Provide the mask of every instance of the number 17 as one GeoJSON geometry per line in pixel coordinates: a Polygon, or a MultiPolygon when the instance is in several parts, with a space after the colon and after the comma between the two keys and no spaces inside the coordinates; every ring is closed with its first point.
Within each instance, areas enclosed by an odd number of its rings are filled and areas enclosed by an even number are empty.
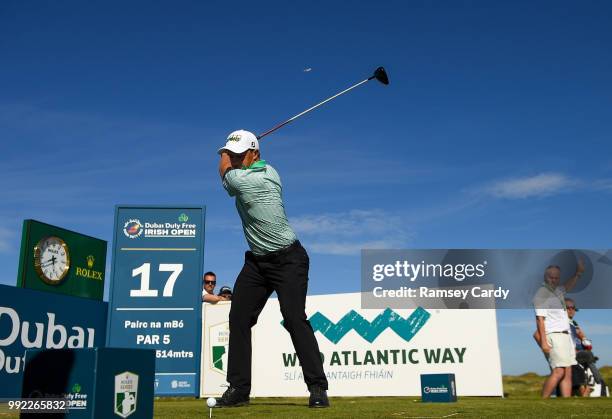
{"type": "MultiPolygon", "coordinates": [[[[141,266],[132,270],[132,277],[141,276],[140,289],[130,290],[130,297],[158,297],[158,290],[149,288],[150,280],[150,273],[151,263],[143,263],[141,266]]],[[[173,297],[173,290],[175,283],[183,269],[183,264],[159,264],[159,272],[172,272],[165,284],[162,295],[164,297],[173,297]]]]}

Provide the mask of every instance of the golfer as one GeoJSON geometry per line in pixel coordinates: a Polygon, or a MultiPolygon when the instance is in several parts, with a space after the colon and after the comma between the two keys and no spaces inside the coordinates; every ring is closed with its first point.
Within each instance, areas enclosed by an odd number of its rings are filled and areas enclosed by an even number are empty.
{"type": "Polygon", "coordinates": [[[240,130],[230,133],[226,145],[217,151],[221,155],[219,170],[223,185],[229,195],[235,197],[236,206],[241,219],[244,233],[250,249],[245,254],[244,265],[236,280],[229,319],[230,332],[227,377],[230,386],[216,403],[218,407],[227,407],[248,404],[251,387],[251,330],[271,293],[276,290],[284,322],[284,326],[289,333],[303,370],[303,376],[310,392],[309,407],[329,407],[326,390],[328,385],[314,333],[305,313],[305,304],[308,282],[309,258],[288,222],[283,205],[281,180],[276,170],[265,161],[260,159],[259,145],[256,136],[251,132],[240,130]]]}

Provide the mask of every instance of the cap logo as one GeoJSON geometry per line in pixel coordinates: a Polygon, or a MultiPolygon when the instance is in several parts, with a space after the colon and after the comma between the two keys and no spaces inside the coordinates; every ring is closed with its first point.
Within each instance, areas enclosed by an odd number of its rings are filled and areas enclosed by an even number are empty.
{"type": "Polygon", "coordinates": [[[241,135],[237,134],[236,134],[229,136],[227,140],[228,142],[232,141],[235,142],[239,142],[241,138],[241,135]]]}

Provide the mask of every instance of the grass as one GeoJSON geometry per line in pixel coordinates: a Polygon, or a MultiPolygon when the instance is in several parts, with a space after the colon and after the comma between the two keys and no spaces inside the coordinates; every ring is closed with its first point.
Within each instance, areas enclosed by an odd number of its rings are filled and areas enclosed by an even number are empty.
{"type": "MultiPolygon", "coordinates": [[[[307,398],[262,398],[252,399],[250,406],[230,409],[213,409],[213,418],[232,418],[236,417],[255,418],[353,418],[440,418],[445,416],[450,418],[503,417],[535,417],[539,418],[556,417],[576,417],[593,418],[612,417],[612,398],[579,398],[542,400],[539,396],[542,384],[545,378],[534,373],[529,373],[518,376],[503,376],[505,398],[463,397],[457,403],[441,404],[421,403],[419,397],[389,397],[331,398],[332,407],[328,409],[307,409],[307,398]]],[[[155,401],[155,418],[202,418],[209,413],[204,400],[184,399],[161,399],[155,401]]],[[[603,367],[601,371],[607,383],[612,383],[612,367],[603,367]]]]}
{"type": "MultiPolygon", "coordinates": [[[[503,417],[556,417],[612,417],[612,401],[608,399],[584,399],[542,400],[535,398],[519,398],[515,399],[483,398],[476,397],[462,398],[456,403],[444,404],[426,404],[413,397],[363,397],[361,398],[331,398],[332,407],[327,409],[308,409],[306,398],[254,399],[250,406],[230,409],[214,409],[213,418],[235,418],[239,417],[252,418],[357,418],[440,418],[445,416],[450,418],[503,417]]],[[[198,418],[207,417],[208,411],[203,400],[176,401],[164,400],[155,403],[155,418],[198,418]]]]}
{"type": "MultiPolygon", "coordinates": [[[[307,409],[307,398],[262,398],[252,399],[250,406],[230,409],[213,409],[213,418],[303,418],[405,418],[409,419],[426,418],[476,418],[523,417],[546,418],[551,417],[612,418],[612,398],[579,398],[542,400],[538,397],[545,377],[532,373],[528,373],[518,376],[503,376],[505,398],[481,397],[460,397],[457,403],[441,404],[421,403],[419,397],[387,397],[331,398],[332,407],[328,409],[307,409]]],[[[155,418],[182,419],[208,417],[208,410],[204,400],[187,398],[156,399],[154,408],[155,418]]],[[[605,367],[600,370],[607,383],[612,383],[612,367],[605,367]]],[[[17,415],[0,413],[0,418],[17,418],[17,415]]]]}

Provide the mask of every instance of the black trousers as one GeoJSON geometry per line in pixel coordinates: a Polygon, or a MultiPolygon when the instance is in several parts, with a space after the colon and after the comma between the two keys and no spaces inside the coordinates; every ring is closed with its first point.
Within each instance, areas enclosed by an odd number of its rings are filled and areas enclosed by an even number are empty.
{"type": "Polygon", "coordinates": [[[229,319],[230,330],[227,381],[242,393],[249,394],[251,389],[251,366],[252,360],[251,329],[255,324],[267,300],[273,291],[277,293],[285,328],[289,333],[302,368],[305,381],[308,386],[317,385],[327,389],[327,383],[317,342],[312,328],[305,313],[305,305],[308,281],[309,258],[304,248],[297,240],[289,247],[264,256],[256,256],[250,251],[246,252],[244,265],[236,281],[232,298],[232,304],[229,319]]]}

